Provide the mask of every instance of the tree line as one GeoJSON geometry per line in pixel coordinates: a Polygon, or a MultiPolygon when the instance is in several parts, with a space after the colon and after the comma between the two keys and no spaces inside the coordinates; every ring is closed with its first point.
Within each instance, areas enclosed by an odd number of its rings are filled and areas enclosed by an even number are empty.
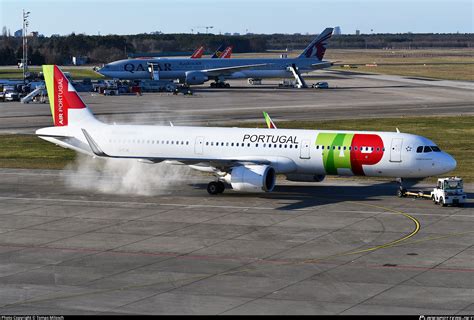
{"type": "MultiPolygon", "coordinates": [[[[112,35],[98,36],[73,33],[67,36],[33,37],[28,37],[28,57],[29,63],[34,65],[49,64],[70,64],[73,56],[83,56],[88,57],[90,63],[103,63],[126,58],[132,54],[170,52],[189,52],[202,45],[210,52],[221,44],[232,45],[235,53],[254,52],[264,52],[268,50],[303,49],[313,39],[315,35],[261,34],[253,34],[236,36],[205,34],[158,34],[112,35]]],[[[407,34],[338,35],[329,40],[329,48],[346,49],[408,49],[431,48],[469,48],[473,46],[474,39],[473,34],[407,34]]],[[[0,65],[15,65],[22,59],[22,38],[14,37],[4,31],[0,39],[0,65]]]]}

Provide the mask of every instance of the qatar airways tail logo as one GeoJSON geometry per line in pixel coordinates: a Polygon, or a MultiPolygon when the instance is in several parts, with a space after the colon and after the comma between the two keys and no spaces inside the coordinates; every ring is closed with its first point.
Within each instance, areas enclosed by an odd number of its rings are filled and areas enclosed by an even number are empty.
{"type": "Polygon", "coordinates": [[[57,84],[57,105],[58,121],[60,125],[64,125],[64,111],[63,92],[63,84],[64,78],[62,77],[58,79],[57,84]]]}

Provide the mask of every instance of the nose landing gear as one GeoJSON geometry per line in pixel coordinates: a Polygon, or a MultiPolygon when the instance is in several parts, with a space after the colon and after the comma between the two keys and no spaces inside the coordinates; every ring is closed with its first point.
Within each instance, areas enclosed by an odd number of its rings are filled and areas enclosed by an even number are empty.
{"type": "Polygon", "coordinates": [[[403,182],[402,178],[397,178],[396,180],[399,185],[399,187],[397,191],[397,196],[401,198],[402,197],[406,197],[406,195],[407,189],[403,186],[403,182]]]}

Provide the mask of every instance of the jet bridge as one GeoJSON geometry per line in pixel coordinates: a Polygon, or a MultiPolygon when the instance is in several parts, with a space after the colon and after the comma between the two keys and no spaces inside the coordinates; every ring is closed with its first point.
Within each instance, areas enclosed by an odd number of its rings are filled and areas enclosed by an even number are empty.
{"type": "Polygon", "coordinates": [[[294,64],[293,64],[287,68],[288,70],[292,72],[294,77],[295,77],[296,85],[297,88],[306,88],[308,87],[306,83],[298,69],[298,67],[294,64]]]}

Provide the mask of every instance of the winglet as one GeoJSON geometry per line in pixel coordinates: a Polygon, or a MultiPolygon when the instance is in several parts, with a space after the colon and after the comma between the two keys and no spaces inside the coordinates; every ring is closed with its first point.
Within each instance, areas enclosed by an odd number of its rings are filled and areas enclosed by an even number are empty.
{"type": "Polygon", "coordinates": [[[85,129],[81,129],[91,149],[95,155],[105,157],[109,157],[108,155],[104,153],[98,145],[88,133],[85,129]]]}
{"type": "Polygon", "coordinates": [[[263,113],[265,120],[267,124],[267,127],[270,129],[277,129],[276,125],[274,123],[270,117],[269,114],[264,111],[263,112],[263,113]]]}

